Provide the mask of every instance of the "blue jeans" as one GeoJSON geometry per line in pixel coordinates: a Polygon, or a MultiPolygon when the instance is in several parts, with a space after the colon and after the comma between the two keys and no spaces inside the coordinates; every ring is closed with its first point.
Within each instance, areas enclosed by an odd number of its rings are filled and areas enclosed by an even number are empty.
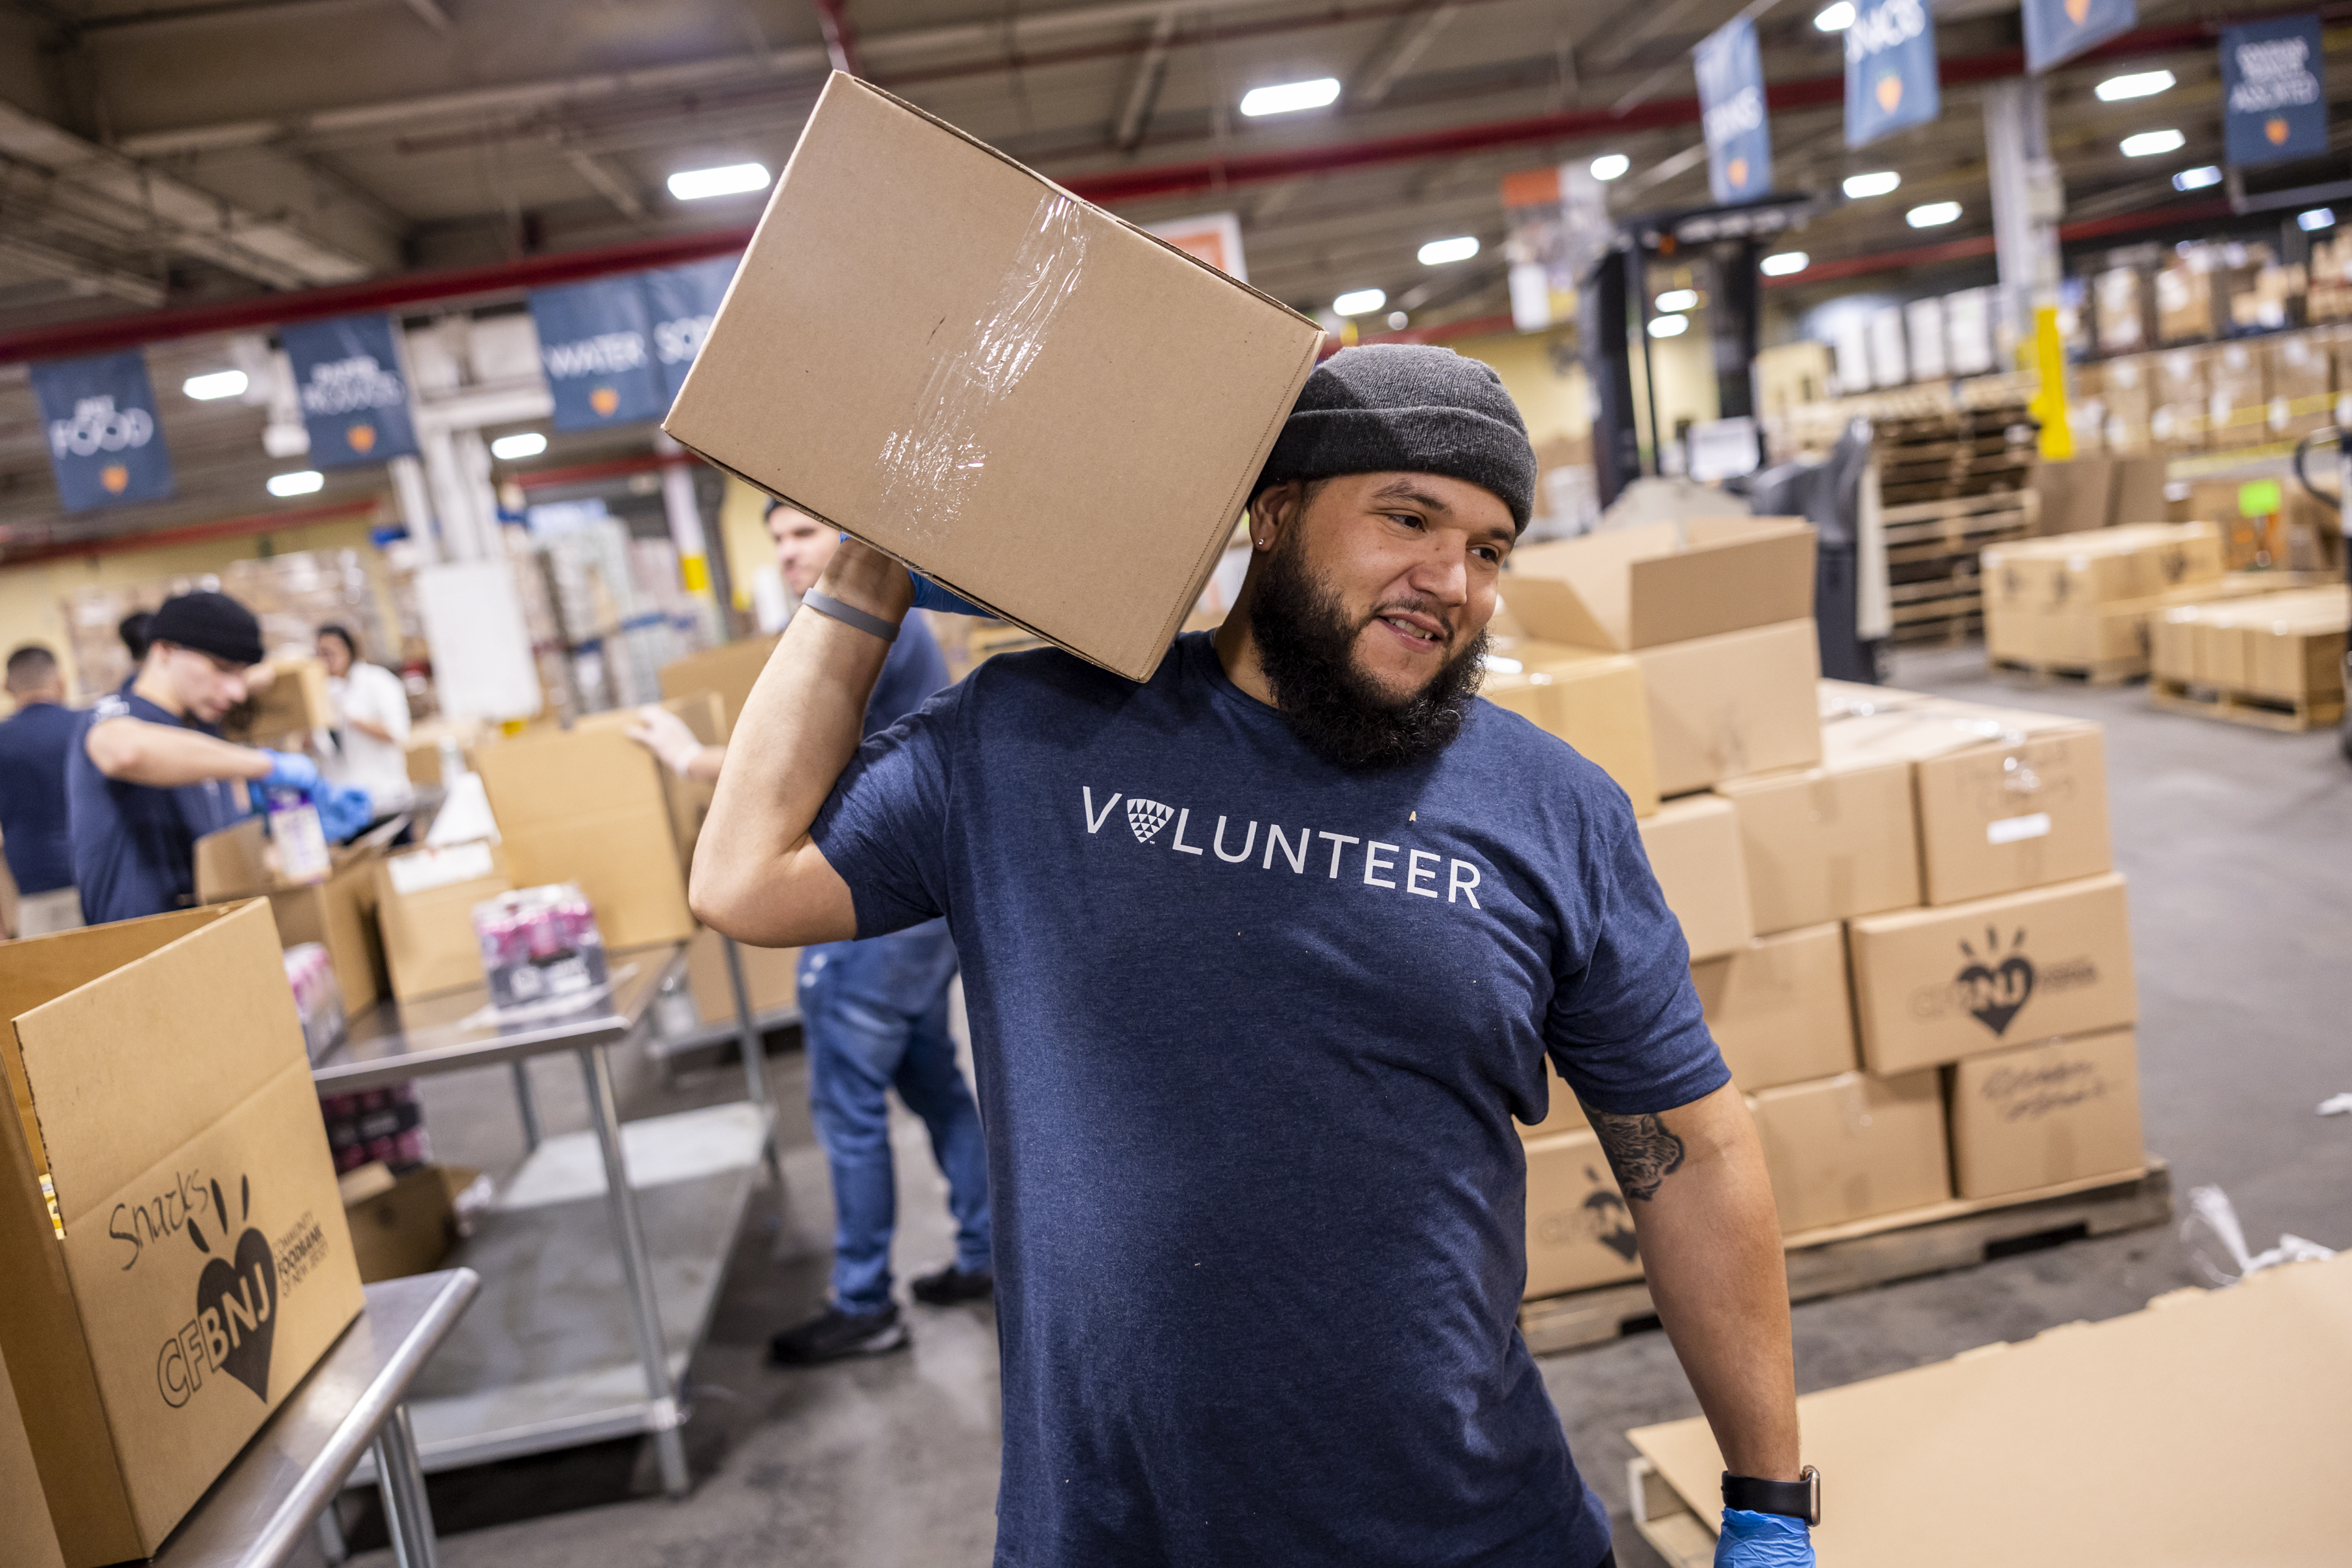
{"type": "Polygon", "coordinates": [[[984,1140],[977,1108],[958,1065],[948,1025],[948,991],[958,960],[943,921],[903,931],[860,942],[824,944],[805,949],[799,972],[799,995],[810,1062],[812,1106],[816,1132],[828,1158],[838,1215],[831,1294],[836,1306],[854,1312],[877,1310],[890,1301],[889,1250],[895,1225],[896,1191],[887,1126],[887,1092],[892,1087],[928,1129],[935,1158],[950,1186],[950,1210],[958,1223],[956,1267],[968,1272],[991,1267],[991,1225],[984,1140]]]}

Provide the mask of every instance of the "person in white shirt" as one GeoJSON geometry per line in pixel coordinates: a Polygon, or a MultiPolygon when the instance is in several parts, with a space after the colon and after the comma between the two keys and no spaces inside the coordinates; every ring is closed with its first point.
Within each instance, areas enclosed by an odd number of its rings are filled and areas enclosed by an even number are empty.
{"type": "Polygon", "coordinates": [[[415,798],[404,752],[411,723],[406,692],[398,675],[382,666],[362,662],[353,632],[340,624],[320,626],[316,636],[317,651],[329,674],[329,689],[335,714],[335,750],[321,770],[335,783],[366,788],[380,817],[408,807],[415,798]]]}

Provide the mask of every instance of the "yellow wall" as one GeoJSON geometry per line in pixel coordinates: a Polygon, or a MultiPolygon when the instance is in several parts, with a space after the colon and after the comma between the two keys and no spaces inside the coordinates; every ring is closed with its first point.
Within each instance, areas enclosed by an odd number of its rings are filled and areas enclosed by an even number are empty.
{"type": "Polygon", "coordinates": [[[773,564],[776,548],[764,527],[769,496],[731,473],[727,477],[719,513],[719,524],[733,609],[747,613],[751,609],[751,586],[755,573],[761,567],[773,564]]]}
{"type": "Polygon", "coordinates": [[[81,689],[60,605],[64,598],[84,588],[125,585],[160,579],[219,572],[233,562],[252,559],[263,553],[286,554],[315,550],[364,549],[373,555],[368,521],[330,523],[104,555],[59,559],[16,567],[0,564],[0,656],[28,641],[45,644],[59,657],[77,700],[88,700],[97,694],[81,689]]]}
{"type": "Polygon", "coordinates": [[[1564,328],[1539,333],[1506,333],[1454,340],[1447,346],[1494,367],[1519,408],[1534,443],[1589,433],[1591,419],[1584,371],[1573,356],[1572,333],[1564,328]]]}

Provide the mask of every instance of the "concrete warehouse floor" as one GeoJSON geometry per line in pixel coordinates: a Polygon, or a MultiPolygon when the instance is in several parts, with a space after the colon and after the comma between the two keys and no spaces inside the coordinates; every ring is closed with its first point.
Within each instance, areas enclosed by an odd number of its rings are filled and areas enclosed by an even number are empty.
{"type": "MultiPolygon", "coordinates": [[[[2105,724],[2117,864],[2129,877],[2142,1015],[2139,1038],[2147,1143],[2172,1162],[2179,1193],[2211,1182],[2231,1194],[2257,1251],[2288,1230],[2338,1247],[2352,1246],[2352,1119],[2320,1119],[2315,1103],[2352,1086],[2343,1031],[2352,1014],[2352,967],[2341,957],[2352,931],[2352,775],[2331,732],[2289,737],[2153,711],[2142,689],[2025,688],[1987,679],[1973,650],[1906,656],[1896,683],[2095,719],[2105,724]]],[[[974,1568],[990,1559],[998,1450],[993,1323],[987,1309],[912,1310],[912,1353],[817,1371],[779,1371],[761,1364],[767,1333],[821,1301],[830,1238],[830,1196],[806,1116],[804,1060],[795,1052],[772,1058],[785,1143],[791,1215],[780,1237],[761,1198],[737,1251],[708,1344],[697,1363],[689,1440],[698,1485],[687,1503],[661,1500],[638,1444],[620,1444],[440,1477],[431,1486],[446,1568],[974,1568]]],[[[2136,1310],[2161,1290],[2204,1281],[2173,1229],[2157,1227],[1801,1306],[1794,1316],[1800,1386],[1813,1390],[1945,1358],[1968,1348],[2136,1310]]],[[[1545,1359],[1542,1369],[1584,1471],[1618,1516],[1620,1563],[1647,1568],[1658,1562],[1624,1522],[1625,1429],[1697,1410],[1663,1335],[1653,1333],[1545,1359]]],[[[428,1120],[440,1157],[509,1170],[521,1152],[501,1069],[424,1080],[428,1120]]],[[[943,1191],[918,1123],[903,1116],[897,1141],[901,1184],[900,1279],[949,1256],[943,1191]]],[[[736,1071],[714,1069],[665,1089],[640,1058],[621,1062],[624,1115],[638,1116],[739,1097],[736,1071]]],[[[546,1062],[534,1074],[551,1131],[585,1125],[570,1064],[546,1062]]],[[[358,1543],[383,1540],[372,1504],[346,1507],[358,1543]]]]}

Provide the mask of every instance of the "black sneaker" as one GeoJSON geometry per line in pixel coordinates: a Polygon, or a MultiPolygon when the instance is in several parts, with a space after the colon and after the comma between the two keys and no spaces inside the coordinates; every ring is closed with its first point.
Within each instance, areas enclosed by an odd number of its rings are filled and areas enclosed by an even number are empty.
{"type": "Polygon", "coordinates": [[[964,1271],[951,1264],[935,1272],[916,1278],[911,1281],[910,1291],[915,1300],[927,1305],[946,1306],[966,1301],[992,1299],[993,1291],[992,1271],[989,1269],[964,1271]]]}
{"type": "Polygon", "coordinates": [[[782,1365],[814,1365],[858,1357],[878,1355],[907,1348],[911,1340],[894,1302],[870,1312],[854,1313],[832,1305],[818,1318],[772,1335],[770,1343],[770,1361],[782,1365]]]}

